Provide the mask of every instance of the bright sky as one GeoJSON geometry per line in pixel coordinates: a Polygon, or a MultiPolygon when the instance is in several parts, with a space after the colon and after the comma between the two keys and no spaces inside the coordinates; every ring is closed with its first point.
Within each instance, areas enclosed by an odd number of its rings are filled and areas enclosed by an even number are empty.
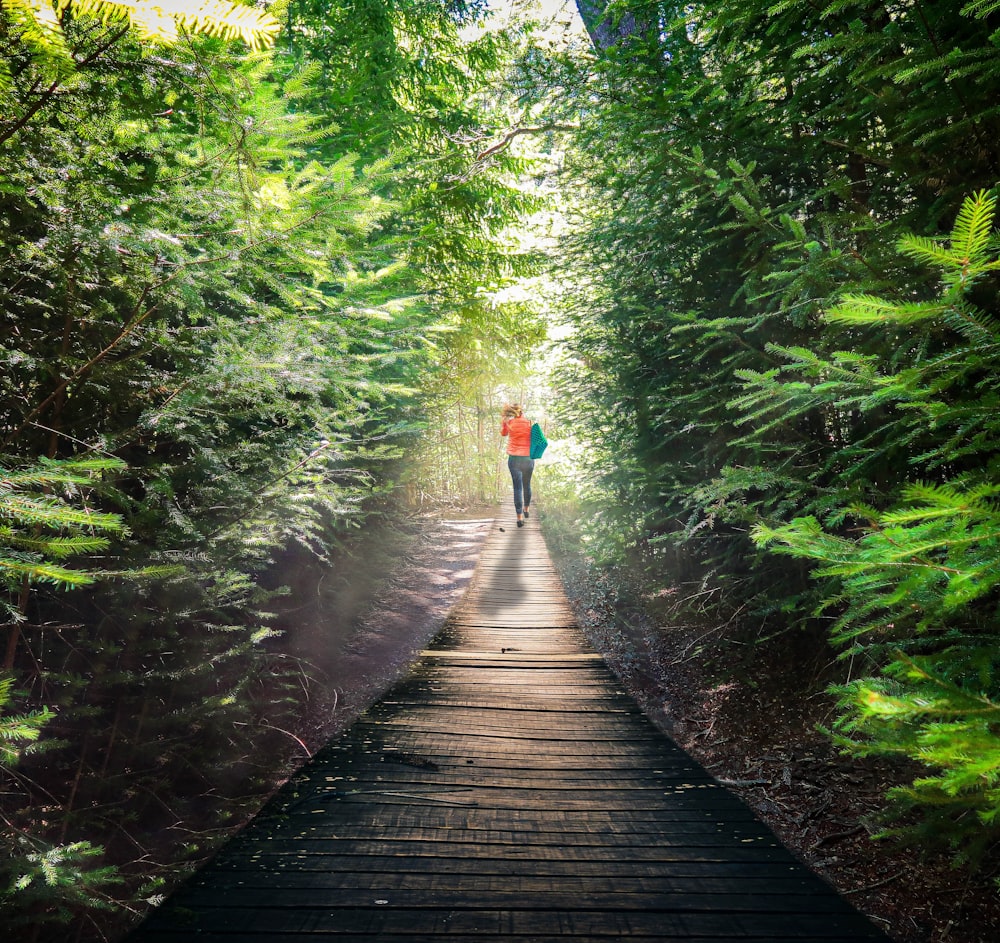
{"type": "Polygon", "coordinates": [[[544,33],[554,39],[560,36],[573,37],[585,35],[585,31],[577,9],[575,0],[490,0],[490,6],[500,21],[505,22],[512,18],[537,20],[545,25],[544,33]]]}

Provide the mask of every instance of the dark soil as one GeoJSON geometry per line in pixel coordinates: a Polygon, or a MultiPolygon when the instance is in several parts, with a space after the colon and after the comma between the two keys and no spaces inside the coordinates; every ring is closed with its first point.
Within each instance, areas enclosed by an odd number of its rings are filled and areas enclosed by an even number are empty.
{"type": "Polygon", "coordinates": [[[562,558],[558,563],[568,593],[585,632],[654,722],[721,781],[741,796],[792,852],[833,885],[899,943],[992,943],[1000,939],[1000,901],[994,875],[970,876],[951,867],[947,859],[871,837],[883,827],[878,818],[888,786],[911,780],[919,772],[875,760],[862,761],[841,755],[817,726],[832,724],[834,704],[825,687],[845,670],[823,643],[793,631],[767,640],[734,641],[729,627],[702,624],[682,615],[683,603],[662,596],[626,605],[623,591],[605,576],[595,576],[582,560],[562,558]]]}

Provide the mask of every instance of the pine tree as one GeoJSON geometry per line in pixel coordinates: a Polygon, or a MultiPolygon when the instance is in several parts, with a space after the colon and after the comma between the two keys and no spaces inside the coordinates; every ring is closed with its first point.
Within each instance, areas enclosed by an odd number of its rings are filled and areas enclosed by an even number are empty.
{"type": "MultiPolygon", "coordinates": [[[[801,381],[774,381],[790,390],[792,403],[810,388],[834,407],[881,415],[887,402],[896,405],[900,414],[883,418],[910,453],[907,480],[895,493],[883,491],[884,509],[858,506],[831,508],[823,523],[812,517],[755,529],[756,541],[817,564],[814,574],[829,590],[824,607],[835,614],[834,640],[883,670],[838,689],[842,710],[837,741],[854,754],[904,755],[928,767],[928,774],[889,792],[900,808],[922,810],[920,823],[898,831],[921,842],[933,836],[949,843],[964,855],[977,859],[996,838],[1000,749],[994,730],[998,715],[997,634],[994,622],[1000,583],[995,561],[1000,549],[1000,488],[995,481],[1000,433],[990,377],[996,375],[1000,338],[997,321],[972,301],[976,296],[994,301],[999,264],[993,230],[997,196],[981,193],[965,201],[948,240],[908,236],[899,241],[901,252],[940,271],[941,289],[936,296],[911,302],[849,293],[830,313],[830,321],[861,331],[904,331],[911,336],[911,359],[869,357],[864,372],[837,368],[851,356],[843,352],[824,369],[820,357],[801,381]]],[[[795,357],[797,370],[807,358],[795,357]]]]}

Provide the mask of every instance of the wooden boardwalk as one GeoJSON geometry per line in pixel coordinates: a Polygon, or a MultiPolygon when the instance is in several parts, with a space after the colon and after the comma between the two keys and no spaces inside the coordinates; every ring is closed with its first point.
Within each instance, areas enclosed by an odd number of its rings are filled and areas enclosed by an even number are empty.
{"type": "Polygon", "coordinates": [[[536,943],[634,938],[650,941],[887,941],[887,937],[789,854],[749,810],[647,721],[579,632],[533,518],[523,529],[495,524],[468,592],[409,676],[311,761],[246,830],[137,930],[132,943],[366,941],[409,943],[508,940],[536,943]]]}

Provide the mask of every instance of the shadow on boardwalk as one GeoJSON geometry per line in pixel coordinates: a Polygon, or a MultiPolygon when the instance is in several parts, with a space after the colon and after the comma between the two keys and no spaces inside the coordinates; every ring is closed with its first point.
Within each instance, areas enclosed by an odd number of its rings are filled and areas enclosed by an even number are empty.
{"type": "Polygon", "coordinates": [[[884,935],[786,851],[748,809],[650,724],[583,640],[533,522],[523,529],[493,527],[471,587],[409,676],[301,770],[250,826],[137,930],[130,941],[380,941],[467,940],[594,941],[625,937],[650,940],[885,941],[884,935]]]}

